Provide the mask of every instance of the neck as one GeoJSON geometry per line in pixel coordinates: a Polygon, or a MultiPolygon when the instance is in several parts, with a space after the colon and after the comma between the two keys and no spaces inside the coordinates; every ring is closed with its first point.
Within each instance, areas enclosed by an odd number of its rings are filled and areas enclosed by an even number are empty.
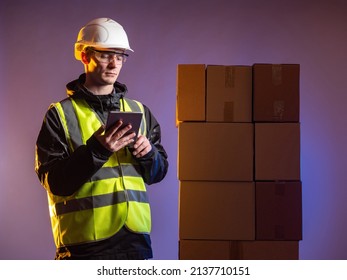
{"type": "Polygon", "coordinates": [[[84,82],[84,87],[88,89],[88,91],[89,91],[95,95],[107,95],[113,92],[114,88],[113,85],[101,86],[99,86],[91,85],[86,82],[85,84],[84,82]]]}

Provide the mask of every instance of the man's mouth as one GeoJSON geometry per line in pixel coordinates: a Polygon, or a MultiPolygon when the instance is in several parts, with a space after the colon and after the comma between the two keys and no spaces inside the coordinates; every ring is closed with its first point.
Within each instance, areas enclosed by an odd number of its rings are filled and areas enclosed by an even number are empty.
{"type": "Polygon", "coordinates": [[[116,76],[117,74],[118,73],[110,72],[105,72],[106,75],[116,76]]]}

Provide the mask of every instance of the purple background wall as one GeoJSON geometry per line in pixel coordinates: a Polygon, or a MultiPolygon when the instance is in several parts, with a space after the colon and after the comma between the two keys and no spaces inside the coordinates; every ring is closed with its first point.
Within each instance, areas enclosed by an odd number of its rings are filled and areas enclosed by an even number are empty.
{"type": "Polygon", "coordinates": [[[131,97],[142,101],[149,106],[162,125],[163,142],[167,149],[171,165],[166,179],[159,184],[149,187],[153,216],[153,230],[152,237],[155,259],[177,259],[178,220],[177,139],[175,123],[176,67],[178,63],[196,63],[230,65],[251,65],[255,63],[301,63],[301,166],[303,186],[303,240],[300,244],[300,259],[347,259],[347,200],[347,161],[347,109],[346,78],[347,48],[347,2],[343,0],[312,1],[246,0],[216,0],[212,1],[162,0],[93,1],[89,0],[47,1],[1,0],[0,5],[0,150],[0,259],[53,259],[54,251],[45,192],[34,173],[34,148],[37,135],[45,112],[50,103],[65,98],[65,84],[83,71],[83,66],[73,58],[73,45],[79,29],[88,21],[97,17],[110,17],[121,23],[127,31],[131,46],[135,50],[123,69],[119,81],[126,83],[131,97]]]}

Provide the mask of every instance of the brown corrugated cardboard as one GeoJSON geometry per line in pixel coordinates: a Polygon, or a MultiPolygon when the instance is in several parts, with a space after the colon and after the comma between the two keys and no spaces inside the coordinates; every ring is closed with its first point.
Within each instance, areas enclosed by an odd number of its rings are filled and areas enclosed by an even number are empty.
{"type": "Polygon", "coordinates": [[[176,107],[176,125],[182,121],[205,121],[205,104],[206,100],[205,87],[206,82],[205,79],[205,64],[180,64],[177,66],[177,70],[176,107]]]}
{"type": "Polygon", "coordinates": [[[179,124],[178,133],[179,142],[178,143],[178,176],[179,180],[196,180],[219,181],[253,181],[253,123],[214,123],[192,122],[183,122],[179,124]]]}
{"type": "Polygon", "coordinates": [[[253,122],[299,122],[299,106],[300,102],[299,93],[299,86],[300,64],[253,64],[253,122]]]}
{"type": "Polygon", "coordinates": [[[229,241],[225,240],[221,241],[213,240],[179,240],[179,259],[182,260],[257,260],[299,260],[299,241],[229,241]]]}
{"type": "Polygon", "coordinates": [[[179,206],[179,235],[180,239],[203,239],[226,240],[255,240],[255,186],[253,182],[218,182],[196,181],[180,181],[179,206]]]}
{"type": "Polygon", "coordinates": [[[302,240],[302,190],[301,181],[295,182],[256,182],[256,240],[302,240]]]}
{"type": "Polygon", "coordinates": [[[299,241],[230,241],[230,259],[241,260],[297,260],[299,257],[299,241]]]}
{"type": "Polygon", "coordinates": [[[230,241],[203,240],[179,240],[179,259],[182,260],[228,260],[230,257],[230,241]]]}
{"type": "Polygon", "coordinates": [[[232,66],[212,65],[208,65],[206,71],[206,122],[252,122],[252,66],[232,66]]]}
{"type": "Polygon", "coordinates": [[[291,180],[300,181],[300,123],[255,123],[255,181],[273,181],[278,180],[289,181],[291,180]]]}

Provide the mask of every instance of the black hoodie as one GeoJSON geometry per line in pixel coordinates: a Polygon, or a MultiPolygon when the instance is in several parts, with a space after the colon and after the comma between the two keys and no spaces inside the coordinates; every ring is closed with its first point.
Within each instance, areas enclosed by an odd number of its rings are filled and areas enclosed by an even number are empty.
{"type": "MultiPolygon", "coordinates": [[[[41,183],[47,190],[55,195],[66,196],[71,195],[90,179],[95,172],[99,170],[112,154],[112,153],[102,146],[93,135],[87,141],[86,145],[82,145],[76,149],[72,154],[69,150],[67,141],[55,107],[51,106],[47,112],[37,139],[36,146],[36,159],[35,170],[41,183]]],[[[155,118],[148,108],[144,104],[145,115],[147,126],[147,136],[152,146],[152,150],[142,158],[136,159],[140,163],[142,176],[146,184],[152,184],[161,181],[166,175],[168,168],[167,154],[161,143],[161,133],[160,126],[155,118]]],[[[85,80],[85,74],[82,74],[79,78],[67,84],[67,92],[69,97],[74,99],[83,98],[100,117],[105,124],[109,110],[119,110],[120,106],[127,91],[126,85],[116,82],[114,85],[114,90],[112,94],[99,96],[91,94],[83,85],[85,80]]]]}

